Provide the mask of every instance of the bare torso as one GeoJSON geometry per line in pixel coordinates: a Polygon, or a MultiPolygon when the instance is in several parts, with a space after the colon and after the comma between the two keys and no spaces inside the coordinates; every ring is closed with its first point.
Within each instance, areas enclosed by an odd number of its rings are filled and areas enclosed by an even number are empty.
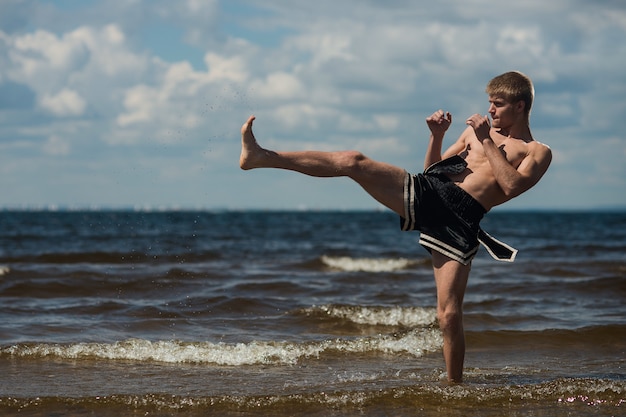
{"type": "MultiPolygon", "coordinates": [[[[449,176],[455,183],[471,195],[488,211],[493,207],[510,200],[499,185],[484,151],[481,142],[472,134],[465,137],[465,149],[458,154],[467,161],[467,169],[462,173],[449,176]]],[[[512,167],[516,169],[524,159],[532,150],[533,146],[542,146],[538,142],[509,138],[500,134],[492,128],[491,137],[512,167]]]]}

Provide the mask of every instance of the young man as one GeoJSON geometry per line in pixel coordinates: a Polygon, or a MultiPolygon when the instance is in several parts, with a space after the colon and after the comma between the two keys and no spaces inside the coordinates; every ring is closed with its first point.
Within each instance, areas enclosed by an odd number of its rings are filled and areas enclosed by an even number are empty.
{"type": "Polygon", "coordinates": [[[317,177],[337,177],[346,176],[352,179],[374,198],[400,216],[402,230],[419,230],[421,244],[431,253],[437,290],[437,316],[444,340],[443,351],[449,382],[461,382],[465,351],[462,306],[472,260],[481,242],[496,259],[512,261],[517,251],[494,239],[479,228],[479,221],[490,209],[521,194],[536,184],[547,170],[551,160],[551,148],[534,140],[530,131],[529,118],[534,96],[534,88],[530,78],[518,72],[508,72],[491,79],[486,88],[489,99],[490,126],[489,116],[474,114],[465,121],[468,127],[454,144],[442,154],[442,144],[445,133],[452,122],[452,115],[439,110],[426,119],[431,135],[424,162],[424,174],[411,175],[401,168],[373,160],[356,151],[321,152],[317,151],[277,152],[261,148],[252,133],[253,115],[242,126],[242,148],[239,166],[245,170],[257,168],[276,168],[290,170],[317,177]]]}

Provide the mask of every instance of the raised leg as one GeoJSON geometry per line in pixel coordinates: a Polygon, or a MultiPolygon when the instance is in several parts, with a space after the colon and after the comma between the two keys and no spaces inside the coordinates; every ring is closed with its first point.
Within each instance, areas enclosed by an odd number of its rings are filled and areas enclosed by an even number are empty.
{"type": "Polygon", "coordinates": [[[444,340],[443,353],[449,382],[462,383],[465,349],[465,341],[463,323],[463,300],[471,266],[463,265],[433,250],[432,256],[437,292],[437,316],[444,340]]]}
{"type": "Polygon", "coordinates": [[[240,167],[245,170],[260,168],[273,168],[289,170],[316,177],[350,177],[375,199],[400,215],[404,216],[403,188],[406,172],[401,168],[388,164],[372,160],[361,153],[356,151],[323,152],[319,151],[277,152],[262,148],[255,139],[252,129],[252,125],[255,118],[251,116],[242,127],[242,149],[240,157],[240,167]]]}

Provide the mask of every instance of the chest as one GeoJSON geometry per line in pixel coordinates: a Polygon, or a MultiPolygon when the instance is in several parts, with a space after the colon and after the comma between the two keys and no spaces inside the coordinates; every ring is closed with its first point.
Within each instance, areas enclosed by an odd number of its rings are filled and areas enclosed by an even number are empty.
{"type": "MultiPolygon", "coordinates": [[[[494,142],[502,154],[513,167],[517,168],[528,153],[528,146],[525,142],[517,140],[505,138],[494,138],[494,142]]],[[[481,165],[480,164],[488,163],[482,143],[477,138],[473,138],[467,142],[465,150],[461,154],[469,164],[481,165]]]]}

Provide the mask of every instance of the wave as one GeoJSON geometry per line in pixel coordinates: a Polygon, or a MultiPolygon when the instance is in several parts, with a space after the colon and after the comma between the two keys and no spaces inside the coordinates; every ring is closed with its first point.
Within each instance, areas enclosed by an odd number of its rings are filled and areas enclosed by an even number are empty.
{"type": "Polygon", "coordinates": [[[6,275],[10,272],[10,268],[6,266],[2,265],[0,265],[0,276],[2,276],[6,275]]]}
{"type": "Polygon", "coordinates": [[[64,359],[90,359],[123,360],[146,362],[210,364],[228,366],[260,365],[292,365],[303,359],[320,357],[322,355],[345,354],[406,354],[419,357],[442,348],[442,338],[440,332],[434,329],[421,329],[406,332],[351,339],[339,339],[300,343],[271,341],[254,341],[247,343],[228,344],[224,343],[168,341],[151,341],[140,339],[133,339],[112,343],[40,344],[21,344],[0,349],[0,356],[35,358],[49,357],[64,359]]]}
{"type": "Polygon", "coordinates": [[[423,263],[423,261],[406,259],[407,258],[364,258],[340,257],[324,255],[321,260],[324,265],[331,268],[343,271],[352,272],[392,272],[407,269],[423,263]]]}
{"type": "Polygon", "coordinates": [[[329,304],[331,305],[314,306],[299,310],[294,314],[301,314],[318,319],[344,320],[357,324],[371,325],[398,326],[412,328],[430,326],[436,324],[436,308],[409,307],[393,306],[394,307],[371,306],[361,306],[341,305],[329,304]]]}
{"type": "Polygon", "coordinates": [[[0,410],[3,415],[20,415],[24,412],[40,412],[36,415],[52,415],[61,410],[65,413],[69,408],[77,415],[86,415],[94,412],[101,416],[111,416],[124,415],[133,410],[147,414],[175,412],[179,415],[241,415],[242,412],[267,415],[394,415],[399,417],[419,415],[428,416],[451,416],[474,415],[490,416],[513,415],[566,415],[574,417],[592,415],[618,415],[626,404],[626,382],[606,379],[583,378],[577,379],[562,378],[551,381],[534,384],[488,386],[480,385],[460,385],[448,386],[430,383],[420,383],[416,385],[373,390],[321,391],[297,394],[250,396],[227,395],[207,396],[174,395],[162,393],[113,395],[89,397],[50,397],[24,398],[0,397],[0,410]]]}

